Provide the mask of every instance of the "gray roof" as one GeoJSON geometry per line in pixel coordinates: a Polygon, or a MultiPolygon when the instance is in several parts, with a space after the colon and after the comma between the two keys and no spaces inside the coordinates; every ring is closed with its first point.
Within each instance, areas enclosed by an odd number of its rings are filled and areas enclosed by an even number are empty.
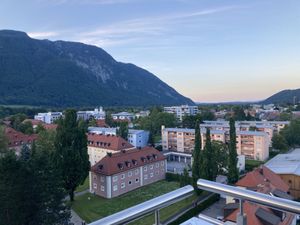
{"type": "Polygon", "coordinates": [[[255,213],[256,216],[262,221],[266,222],[268,224],[277,225],[281,222],[281,218],[280,218],[272,213],[262,208],[258,208],[255,213]]]}
{"type": "Polygon", "coordinates": [[[277,174],[292,174],[300,176],[300,154],[298,153],[290,153],[288,154],[279,154],[267,162],[265,165],[267,167],[271,170],[277,174]]]}

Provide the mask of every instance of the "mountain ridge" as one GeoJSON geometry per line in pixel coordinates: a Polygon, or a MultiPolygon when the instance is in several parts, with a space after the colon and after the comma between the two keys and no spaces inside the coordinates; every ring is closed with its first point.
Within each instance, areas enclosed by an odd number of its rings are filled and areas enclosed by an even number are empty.
{"type": "Polygon", "coordinates": [[[94,106],[98,105],[109,106],[147,106],[156,105],[195,104],[192,100],[183,96],[170,86],[148,71],[133,64],[118,62],[102,48],[77,42],[40,40],[31,38],[24,32],[8,30],[0,30],[0,104],[20,104],[37,106],[57,106],[61,107],[84,106],[94,106]]]}

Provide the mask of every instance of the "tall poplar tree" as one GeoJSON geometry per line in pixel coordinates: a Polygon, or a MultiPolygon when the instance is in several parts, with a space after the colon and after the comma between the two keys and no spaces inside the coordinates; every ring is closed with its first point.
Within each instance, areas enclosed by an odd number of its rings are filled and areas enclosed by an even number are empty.
{"type": "Polygon", "coordinates": [[[59,121],[55,141],[55,148],[54,161],[61,172],[65,190],[68,192],[71,201],[75,200],[74,199],[74,192],[77,186],[83,183],[87,176],[90,168],[90,165],[87,150],[87,138],[84,129],[80,126],[78,126],[76,111],[74,110],[66,110],[65,114],[65,118],[59,121]]]}
{"type": "Polygon", "coordinates": [[[201,139],[200,128],[200,124],[198,120],[197,120],[195,128],[195,145],[193,153],[193,157],[192,172],[193,185],[195,189],[196,191],[197,189],[197,181],[200,177],[200,173],[201,155],[201,139]]]}
{"type": "Polygon", "coordinates": [[[230,118],[230,137],[229,148],[228,167],[228,179],[229,183],[234,183],[238,180],[239,176],[239,172],[237,166],[238,159],[237,158],[236,139],[236,133],[235,122],[233,118],[230,118]]]}

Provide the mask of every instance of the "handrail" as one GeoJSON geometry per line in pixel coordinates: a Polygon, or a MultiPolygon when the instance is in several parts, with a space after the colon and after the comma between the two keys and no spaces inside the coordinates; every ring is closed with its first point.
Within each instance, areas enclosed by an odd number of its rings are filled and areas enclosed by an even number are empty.
{"type": "Polygon", "coordinates": [[[240,188],[219,183],[206,180],[202,179],[198,179],[197,184],[198,188],[204,190],[233,197],[239,199],[243,200],[247,200],[258,204],[267,206],[271,208],[279,210],[293,213],[300,214],[300,203],[295,201],[284,199],[269,195],[240,188]]]}
{"type": "MultiPolygon", "coordinates": [[[[175,203],[193,194],[194,188],[190,185],[188,185],[183,187],[163,195],[147,201],[114,214],[91,223],[88,225],[114,225],[123,224],[134,220],[150,213],[158,210],[175,203]]],[[[158,212],[156,216],[160,216],[158,212]]]]}

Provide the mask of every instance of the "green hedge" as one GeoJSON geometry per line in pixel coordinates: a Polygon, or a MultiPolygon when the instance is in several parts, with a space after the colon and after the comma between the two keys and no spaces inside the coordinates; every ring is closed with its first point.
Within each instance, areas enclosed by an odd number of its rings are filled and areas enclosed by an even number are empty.
{"type": "Polygon", "coordinates": [[[173,181],[180,182],[180,177],[182,177],[178,174],[168,173],[166,173],[166,180],[169,181],[173,181]]]}
{"type": "Polygon", "coordinates": [[[210,206],[214,203],[219,200],[220,196],[217,194],[215,194],[209,198],[199,205],[190,210],[176,220],[169,224],[170,225],[177,225],[186,221],[195,216],[196,216],[202,211],[210,206]]]}

